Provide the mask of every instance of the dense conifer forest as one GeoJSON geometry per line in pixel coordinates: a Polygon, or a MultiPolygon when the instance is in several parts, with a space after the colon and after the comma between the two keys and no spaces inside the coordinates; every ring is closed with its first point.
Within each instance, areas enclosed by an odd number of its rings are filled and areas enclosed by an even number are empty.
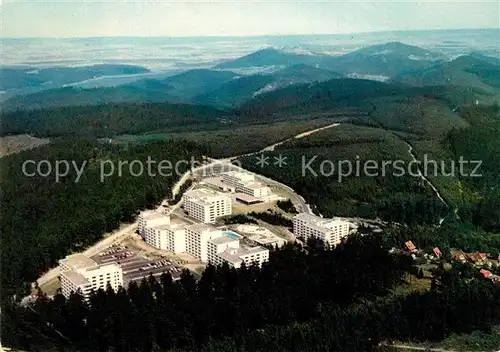
{"type": "Polygon", "coordinates": [[[283,351],[298,350],[367,351],[394,340],[438,341],[453,333],[462,333],[477,330],[488,332],[493,324],[500,324],[500,287],[478,276],[473,268],[457,263],[447,270],[437,269],[431,290],[400,295],[393,293],[395,287],[404,284],[413,270],[411,256],[389,254],[378,236],[366,234],[349,238],[333,250],[309,249],[289,245],[272,253],[270,260],[261,269],[256,266],[244,267],[239,270],[209,266],[198,282],[186,270],[179,281],[173,282],[171,276],[163,275],[158,281],[151,277],[120,291],[100,290],[92,295],[88,304],[76,293],[67,300],[59,294],[51,301],[42,296],[30,309],[6,305],[9,320],[5,321],[4,342],[27,349],[62,350],[85,351],[283,351]]]}

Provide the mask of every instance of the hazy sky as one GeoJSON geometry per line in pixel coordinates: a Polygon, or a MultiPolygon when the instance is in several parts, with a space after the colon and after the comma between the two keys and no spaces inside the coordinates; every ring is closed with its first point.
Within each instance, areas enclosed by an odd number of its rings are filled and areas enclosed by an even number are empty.
{"type": "Polygon", "coordinates": [[[468,28],[499,28],[500,10],[498,1],[457,1],[447,0],[407,1],[403,0],[369,1],[291,1],[287,0],[273,1],[268,0],[254,1],[239,0],[227,1],[188,1],[138,0],[134,1],[112,0],[54,0],[50,1],[28,0],[1,0],[2,35],[6,37],[70,37],[101,36],[166,36],[292,34],[318,34],[345,33],[388,30],[468,28]]]}

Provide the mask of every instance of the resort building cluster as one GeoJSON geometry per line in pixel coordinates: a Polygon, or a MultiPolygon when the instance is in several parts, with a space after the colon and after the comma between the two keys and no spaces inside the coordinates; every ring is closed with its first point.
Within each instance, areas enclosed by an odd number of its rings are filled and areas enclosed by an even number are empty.
{"type": "MultiPolygon", "coordinates": [[[[157,249],[179,254],[186,253],[201,263],[210,263],[214,265],[226,264],[234,268],[239,268],[244,264],[248,266],[254,264],[261,265],[269,259],[269,251],[265,246],[281,247],[287,242],[263,227],[251,225],[239,225],[236,230],[246,234],[246,238],[224,227],[215,227],[218,218],[232,214],[232,201],[239,201],[249,204],[271,199],[273,195],[269,187],[256,181],[252,174],[232,171],[221,174],[213,187],[191,189],[183,195],[182,204],[186,216],[172,216],[153,210],[141,212],[138,217],[138,232],[145,242],[157,249]]],[[[74,291],[80,290],[86,298],[92,290],[104,289],[109,285],[115,290],[124,283],[124,273],[119,265],[126,265],[123,260],[110,264],[100,264],[82,254],[71,255],[60,261],[61,273],[60,277],[62,292],[67,298],[74,291]]],[[[349,224],[344,221],[322,218],[302,212],[293,218],[293,231],[296,236],[306,239],[313,237],[321,240],[330,246],[338,244],[349,232],[349,224]]]]}
{"type": "MultiPolygon", "coordinates": [[[[171,220],[169,216],[160,214],[163,220],[139,229],[141,235],[147,243],[156,248],[169,251],[175,253],[187,253],[201,262],[206,263],[211,263],[215,265],[223,264],[225,262],[232,267],[239,268],[244,261],[248,266],[254,262],[260,265],[268,259],[269,255],[269,250],[261,246],[253,247],[240,244],[242,237],[234,232],[226,230],[224,227],[218,228],[211,224],[202,222],[193,224],[183,223],[176,220],[171,220]]],[[[157,219],[158,213],[154,214],[150,213],[143,213],[139,216],[143,219],[143,223],[148,223],[148,216],[157,219]]]]}

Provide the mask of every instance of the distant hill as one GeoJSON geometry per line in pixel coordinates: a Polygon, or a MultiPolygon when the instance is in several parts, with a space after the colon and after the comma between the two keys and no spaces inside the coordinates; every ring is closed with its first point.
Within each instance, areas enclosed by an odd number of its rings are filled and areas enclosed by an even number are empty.
{"type": "Polygon", "coordinates": [[[123,103],[127,102],[131,103],[150,102],[178,102],[179,98],[170,95],[166,92],[174,88],[167,83],[154,80],[143,80],[134,83],[116,87],[112,87],[89,89],[84,89],[73,87],[69,87],[47,90],[32,94],[15,96],[7,100],[2,104],[2,108],[7,111],[19,109],[34,109],[55,107],[85,105],[96,105],[108,103],[123,103]]]}
{"type": "Polygon", "coordinates": [[[199,95],[218,88],[223,84],[238,76],[237,74],[229,71],[221,71],[205,69],[194,69],[169,77],[162,82],[170,87],[169,92],[171,94],[179,97],[183,99],[189,99],[199,95]]]}
{"type": "Polygon", "coordinates": [[[235,107],[244,102],[252,98],[256,92],[257,92],[275,81],[274,77],[270,75],[252,75],[234,79],[226,83],[214,90],[191,99],[192,103],[204,105],[210,105],[218,107],[223,107],[230,108],[235,107]]]}
{"type": "Polygon", "coordinates": [[[287,81],[291,84],[304,83],[308,83],[318,81],[324,81],[336,78],[342,78],[343,76],[336,72],[329,70],[319,68],[304,64],[297,64],[282,69],[272,74],[275,77],[279,80],[287,81]]]}
{"type": "Polygon", "coordinates": [[[311,53],[307,54],[302,53],[298,53],[291,51],[281,50],[274,48],[267,48],[244,56],[218,64],[215,68],[222,69],[229,69],[251,67],[261,67],[276,66],[277,68],[296,65],[299,64],[304,64],[316,66],[317,65],[323,67],[326,65],[322,62],[331,60],[333,57],[326,55],[320,55],[311,53]]]}
{"type": "Polygon", "coordinates": [[[303,64],[297,64],[277,71],[274,73],[266,75],[254,75],[243,77],[229,81],[224,84],[219,88],[194,98],[191,102],[199,104],[216,106],[221,107],[235,107],[247,101],[260,94],[292,85],[299,84],[316,82],[343,77],[339,74],[332,71],[317,68],[303,64]]]}
{"type": "Polygon", "coordinates": [[[12,97],[4,102],[3,108],[7,110],[18,109],[32,109],[48,107],[83,105],[93,105],[107,103],[114,103],[129,102],[133,103],[150,102],[189,102],[193,97],[215,89],[224,83],[234,78],[237,74],[227,71],[218,71],[202,69],[195,69],[178,74],[162,80],[147,79],[113,87],[106,87],[90,89],[84,89],[76,87],[68,87],[41,91],[33,94],[12,97]]]}
{"type": "Polygon", "coordinates": [[[271,66],[282,67],[303,64],[322,69],[327,69],[341,74],[345,76],[354,74],[391,77],[404,71],[425,68],[444,58],[442,55],[422,48],[398,42],[391,42],[384,44],[370,46],[339,56],[333,56],[296,50],[295,51],[266,48],[239,58],[223,62],[215,67],[221,69],[232,69],[248,67],[267,67],[271,66]]]}
{"type": "Polygon", "coordinates": [[[359,106],[362,104],[366,104],[365,100],[369,98],[401,94],[408,89],[395,85],[368,80],[354,79],[334,79],[325,82],[296,85],[273,91],[262,94],[242,105],[238,112],[243,116],[247,116],[256,117],[279,113],[319,110],[332,107],[347,106],[359,106]]]}
{"type": "Polygon", "coordinates": [[[418,86],[441,85],[452,85],[479,88],[489,92],[494,92],[500,89],[500,64],[495,64],[496,58],[491,58],[483,59],[482,55],[475,54],[460,56],[451,61],[443,62],[421,70],[416,70],[403,73],[395,77],[395,81],[410,85],[418,86]]]}
{"type": "Polygon", "coordinates": [[[391,77],[405,71],[419,69],[427,67],[443,59],[442,55],[430,51],[419,47],[413,46],[398,42],[391,42],[384,44],[369,46],[338,57],[335,64],[335,70],[346,75],[355,73],[361,75],[379,75],[391,77]]]}
{"type": "Polygon", "coordinates": [[[17,89],[21,89],[31,87],[41,87],[45,86],[52,87],[60,87],[60,86],[90,79],[97,77],[111,75],[122,75],[146,73],[150,71],[146,68],[141,66],[118,64],[102,64],[98,65],[75,67],[58,67],[44,68],[8,67],[0,68],[0,90],[17,89]]]}

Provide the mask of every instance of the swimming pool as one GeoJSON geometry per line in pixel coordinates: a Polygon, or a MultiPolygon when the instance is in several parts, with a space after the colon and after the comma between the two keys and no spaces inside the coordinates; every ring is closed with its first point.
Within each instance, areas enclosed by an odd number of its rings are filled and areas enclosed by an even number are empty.
{"type": "Polygon", "coordinates": [[[241,236],[231,231],[223,231],[224,235],[229,237],[233,239],[240,239],[241,237],[241,236]]]}

